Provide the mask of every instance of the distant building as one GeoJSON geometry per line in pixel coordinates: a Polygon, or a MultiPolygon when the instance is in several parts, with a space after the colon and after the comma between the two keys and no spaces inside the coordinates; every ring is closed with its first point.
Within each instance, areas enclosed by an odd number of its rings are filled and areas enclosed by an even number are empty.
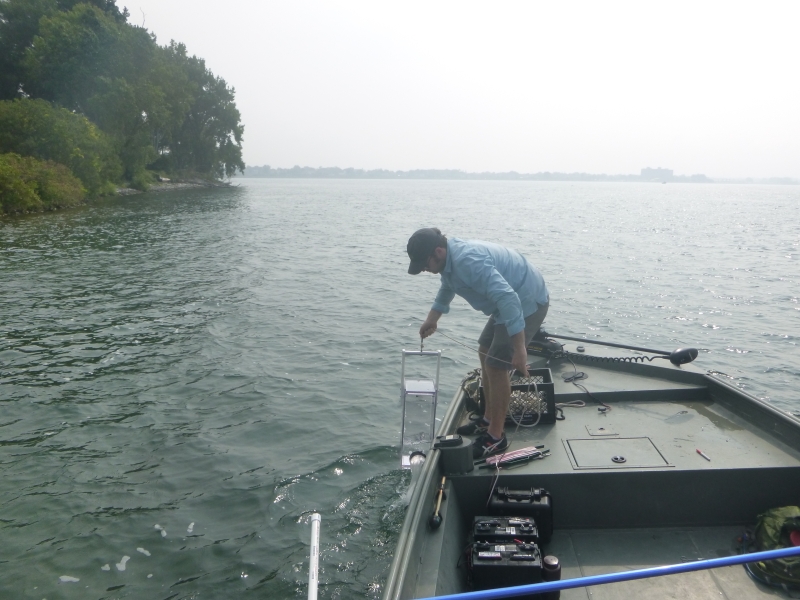
{"type": "Polygon", "coordinates": [[[645,180],[668,180],[673,178],[673,170],[669,169],[664,169],[660,168],[641,168],[641,178],[645,180]]]}

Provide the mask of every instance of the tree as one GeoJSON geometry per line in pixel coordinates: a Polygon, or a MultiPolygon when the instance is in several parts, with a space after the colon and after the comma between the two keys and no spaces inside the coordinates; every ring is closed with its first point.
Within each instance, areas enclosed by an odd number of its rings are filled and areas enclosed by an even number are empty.
{"type": "MultiPolygon", "coordinates": [[[[145,29],[127,24],[127,11],[120,11],[113,0],[0,0],[0,66],[7,65],[9,69],[0,74],[0,98],[20,97],[41,99],[88,118],[104,132],[119,160],[124,178],[130,181],[147,181],[146,168],[224,177],[244,168],[241,151],[243,129],[234,100],[235,91],[207,69],[203,60],[187,54],[185,46],[173,42],[167,47],[158,46],[155,36],[145,29]]],[[[94,190],[97,182],[85,182],[87,189],[94,190]]]]}
{"type": "Polygon", "coordinates": [[[61,108],[56,108],[43,100],[18,99],[13,101],[0,101],[0,153],[13,153],[56,162],[65,165],[83,184],[89,194],[94,195],[110,191],[113,187],[112,182],[118,179],[120,172],[119,161],[107,137],[86,118],[61,108]]]}
{"type": "Polygon", "coordinates": [[[127,8],[120,12],[113,0],[0,0],[0,100],[19,98],[25,75],[23,63],[26,52],[32,45],[35,37],[39,32],[40,19],[45,16],[51,16],[57,12],[70,10],[80,3],[93,5],[119,23],[125,23],[128,16],[127,8]]]}
{"type": "Polygon", "coordinates": [[[146,30],[121,23],[94,6],[80,3],[67,12],[59,12],[41,19],[39,35],[35,37],[33,46],[27,50],[25,60],[26,72],[25,91],[87,116],[109,135],[120,158],[125,179],[135,179],[158,156],[151,142],[151,131],[157,116],[170,113],[162,89],[150,81],[151,72],[157,70],[158,47],[146,30]]]}
{"type": "Polygon", "coordinates": [[[162,157],[161,164],[166,164],[177,170],[211,174],[216,177],[231,176],[238,170],[243,173],[244,167],[241,145],[244,129],[240,122],[240,114],[234,102],[235,92],[222,78],[217,77],[205,67],[205,61],[195,56],[188,57],[184,44],[178,44],[173,41],[166,49],[173,63],[180,66],[187,79],[187,84],[191,94],[188,108],[184,118],[169,134],[169,145],[161,149],[162,157]]]}

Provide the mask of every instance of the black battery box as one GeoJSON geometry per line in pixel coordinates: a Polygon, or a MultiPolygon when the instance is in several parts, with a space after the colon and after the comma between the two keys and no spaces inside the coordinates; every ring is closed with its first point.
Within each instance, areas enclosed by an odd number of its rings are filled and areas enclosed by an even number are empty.
{"type": "Polygon", "coordinates": [[[473,527],[473,542],[502,543],[535,543],[539,541],[539,533],[533,518],[527,517],[493,517],[479,516],[474,518],[473,527]]]}
{"type": "Polygon", "coordinates": [[[489,500],[489,513],[495,518],[514,516],[518,518],[531,518],[535,522],[539,537],[538,541],[542,543],[548,543],[552,537],[553,529],[553,505],[550,493],[541,488],[531,488],[522,490],[505,487],[497,487],[489,500]]]}
{"type": "Polygon", "coordinates": [[[481,590],[530,584],[542,582],[542,559],[540,551],[537,545],[533,543],[523,543],[499,544],[487,542],[475,542],[472,547],[471,554],[471,567],[473,587],[477,590],[481,590]]]}

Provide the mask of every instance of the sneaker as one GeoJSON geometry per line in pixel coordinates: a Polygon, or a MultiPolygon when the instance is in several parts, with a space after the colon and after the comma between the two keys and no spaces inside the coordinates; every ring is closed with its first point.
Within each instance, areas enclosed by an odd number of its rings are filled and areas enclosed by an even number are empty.
{"type": "Polygon", "coordinates": [[[489,423],[484,420],[483,416],[476,417],[470,417],[470,422],[457,428],[456,433],[460,435],[474,435],[484,433],[487,429],[489,423]]]}
{"type": "Polygon", "coordinates": [[[492,455],[501,453],[507,450],[509,446],[507,439],[504,434],[500,440],[494,440],[487,432],[476,438],[472,445],[473,455],[474,460],[485,458],[492,455]]]}

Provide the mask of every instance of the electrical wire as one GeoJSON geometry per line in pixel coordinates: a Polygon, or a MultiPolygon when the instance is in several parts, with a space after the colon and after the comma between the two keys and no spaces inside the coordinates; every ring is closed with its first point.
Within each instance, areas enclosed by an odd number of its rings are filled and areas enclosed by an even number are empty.
{"type": "MultiPolygon", "coordinates": [[[[509,413],[510,418],[516,425],[514,432],[508,436],[508,444],[507,448],[500,456],[495,465],[495,470],[492,483],[486,504],[487,508],[491,500],[492,495],[499,480],[500,472],[500,463],[511,446],[511,442],[518,431],[520,427],[533,427],[539,424],[542,414],[541,401],[538,406],[536,421],[530,425],[525,425],[521,422],[524,420],[526,412],[524,408],[518,422],[514,417],[513,414],[509,413]]],[[[477,352],[481,355],[488,357],[488,353],[484,353],[451,337],[437,329],[436,331],[448,339],[470,350],[477,352]]],[[[564,403],[560,406],[580,407],[586,404],[582,401],[571,401],[573,402],[564,403]]],[[[534,394],[538,399],[539,395],[537,382],[533,381],[534,390],[534,394]]],[[[461,386],[462,390],[466,391],[464,386],[467,380],[475,370],[462,380],[461,386]]],[[[497,360],[513,367],[512,363],[494,358],[497,360]]],[[[514,368],[509,372],[509,376],[518,369],[514,368]]],[[[562,418],[557,420],[563,420],[563,410],[562,413],[562,418]]],[[[576,366],[575,370],[577,374],[576,366]]]]}
{"type": "MultiPolygon", "coordinates": [[[[478,349],[474,348],[455,339],[451,337],[437,329],[436,332],[450,340],[462,346],[479,354],[488,358],[490,354],[482,352],[478,349]]],[[[494,357],[491,358],[498,362],[500,362],[513,367],[513,363],[494,357]]],[[[516,368],[513,369],[516,370],[516,368]]]]}
{"type": "Polygon", "coordinates": [[[537,382],[533,380],[534,392],[534,397],[539,401],[537,405],[537,416],[535,421],[531,424],[524,424],[523,422],[525,418],[526,410],[524,405],[518,422],[512,411],[507,412],[509,417],[517,426],[517,428],[521,427],[532,428],[539,424],[542,414],[541,405],[542,401],[539,395],[537,382]]]}
{"type": "MultiPolygon", "coordinates": [[[[639,359],[647,359],[651,361],[655,358],[664,358],[662,357],[596,357],[588,355],[576,355],[563,349],[562,343],[562,356],[568,359],[572,365],[574,370],[573,374],[563,378],[565,382],[571,383],[583,391],[593,400],[602,407],[600,408],[605,412],[611,411],[612,407],[593,396],[588,389],[576,381],[589,378],[584,372],[578,371],[575,363],[570,355],[575,356],[579,356],[583,359],[594,359],[602,361],[606,359],[613,362],[615,359],[619,362],[635,362],[639,359]]],[[[556,416],[556,420],[565,420],[563,408],[569,407],[574,408],[584,407],[585,403],[580,405],[572,402],[582,402],[581,400],[556,405],[556,410],[561,416],[556,416]]],[[[458,344],[483,356],[489,356],[481,351],[459,341],[444,333],[437,329],[437,333],[458,344]]],[[[523,425],[526,427],[532,427],[539,423],[541,416],[540,410],[535,424],[531,425],[523,425]]],[[[497,359],[499,361],[512,366],[510,362],[497,359]]],[[[512,421],[520,425],[512,415],[512,421]]]]}
{"type": "MultiPolygon", "coordinates": [[[[556,420],[566,420],[562,408],[581,408],[586,406],[586,403],[580,400],[575,400],[570,402],[554,404],[557,412],[556,420]]],[[[436,332],[448,339],[463,347],[478,353],[479,355],[488,356],[488,354],[472,347],[448,335],[437,329],[436,332]]],[[[571,358],[567,357],[573,365],[575,373],[568,377],[564,377],[565,382],[570,382],[575,383],[575,380],[585,379],[589,377],[585,373],[577,371],[577,368],[571,358]]],[[[530,427],[534,427],[540,422],[542,413],[540,403],[536,422],[529,425],[522,424],[525,414],[524,410],[519,422],[509,413],[510,418],[517,426],[530,427]]],[[[467,380],[472,376],[478,373],[481,369],[474,369],[461,381],[461,387],[462,391],[466,392],[465,385],[467,380]]],[[[582,386],[578,386],[597,402],[604,406],[606,410],[611,410],[611,407],[595,399],[588,390],[582,386]]],[[[538,398],[538,387],[534,381],[535,393],[538,398]]],[[[499,361],[512,366],[510,362],[497,359],[499,361]]],[[[470,415],[477,415],[478,413],[474,411],[470,415]]],[[[566,354],[562,343],[562,351],[566,354]]]]}
{"type": "MultiPolygon", "coordinates": [[[[585,392],[591,398],[602,407],[604,411],[611,411],[612,407],[593,396],[586,387],[577,383],[577,380],[585,379],[588,377],[585,373],[577,371],[577,367],[571,357],[571,353],[563,349],[563,343],[562,348],[563,356],[568,359],[573,366],[575,373],[568,378],[564,378],[565,382],[570,382],[585,392]]],[[[612,361],[616,360],[619,362],[637,362],[640,358],[642,363],[646,359],[651,361],[655,358],[665,358],[663,357],[596,357],[588,355],[580,355],[580,358],[612,361]]],[[[436,331],[448,339],[466,348],[479,353],[481,355],[488,356],[488,353],[483,353],[478,349],[473,348],[451,337],[437,329],[436,331]]],[[[569,403],[557,404],[557,408],[562,409],[567,406],[572,407],[580,407],[569,403]]],[[[560,410],[562,418],[555,417],[559,420],[563,420],[563,410],[560,410]]],[[[510,365],[511,362],[495,359],[510,365]]],[[[538,424],[541,415],[540,411],[536,424],[538,424]]],[[[512,421],[517,422],[512,416],[512,421]]]]}
{"type": "MultiPolygon", "coordinates": [[[[522,414],[519,422],[515,419],[513,414],[509,411],[509,417],[517,426],[518,429],[520,426],[529,428],[538,425],[541,419],[542,411],[540,402],[536,420],[533,424],[523,424],[522,421],[525,415],[525,410],[522,414]]],[[[484,356],[489,357],[488,353],[481,352],[480,349],[476,349],[451,337],[437,329],[436,332],[450,340],[466,348],[484,356]]],[[[493,357],[493,359],[513,367],[513,364],[507,361],[493,357]]],[[[533,382],[535,395],[538,399],[538,387],[535,381],[533,382]]],[[[510,375],[517,371],[516,366],[510,370],[510,375]]],[[[469,376],[462,381],[462,390],[464,389],[463,386],[469,376]]]]}
{"type": "Polygon", "coordinates": [[[582,354],[576,354],[563,349],[564,356],[574,356],[579,357],[588,361],[601,362],[614,362],[643,363],[646,361],[651,362],[656,359],[667,359],[670,357],[664,356],[645,356],[645,355],[621,357],[605,357],[582,354]]]}
{"type": "MultiPolygon", "coordinates": [[[[499,479],[500,471],[500,467],[499,462],[505,455],[511,445],[511,441],[519,429],[520,423],[517,423],[517,427],[514,432],[508,436],[508,445],[498,461],[495,465],[495,473],[489,496],[487,500],[486,506],[488,506],[493,492],[499,479]]],[[[438,333],[448,339],[468,349],[476,352],[480,355],[488,357],[488,353],[484,353],[479,350],[474,348],[455,339],[442,332],[437,328],[438,333]]],[[[493,359],[513,367],[511,362],[495,358],[493,359]]],[[[467,379],[466,377],[462,382],[462,390],[465,383],[467,379]]],[[[541,412],[538,413],[537,424],[541,416],[541,412]]],[[[510,372],[516,371],[515,366],[510,372]]],[[[421,349],[422,347],[422,340],[421,342],[421,349]]]]}
{"type": "Polygon", "coordinates": [[[495,464],[495,474],[494,474],[490,492],[487,499],[486,506],[487,508],[491,500],[492,495],[497,484],[499,480],[500,472],[500,463],[510,447],[511,447],[511,442],[514,436],[518,432],[520,424],[518,422],[516,427],[513,433],[508,436],[508,443],[507,448],[503,452],[498,459],[495,464]]]}
{"type": "Polygon", "coordinates": [[[601,405],[602,409],[598,410],[609,411],[613,408],[592,395],[587,388],[576,382],[579,380],[587,379],[589,377],[582,371],[579,372],[575,363],[572,359],[569,353],[565,351],[564,356],[569,360],[573,367],[574,373],[571,375],[563,377],[564,381],[573,383],[577,387],[585,392],[592,400],[601,405]]]}

